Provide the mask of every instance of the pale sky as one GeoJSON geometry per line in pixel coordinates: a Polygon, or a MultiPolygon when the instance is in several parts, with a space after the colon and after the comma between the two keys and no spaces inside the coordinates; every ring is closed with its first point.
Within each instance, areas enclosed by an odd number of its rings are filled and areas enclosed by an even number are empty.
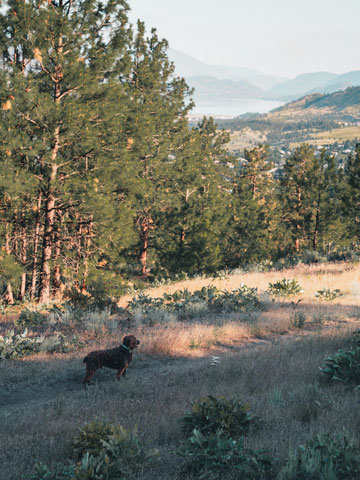
{"type": "Polygon", "coordinates": [[[353,70],[360,70],[360,0],[128,0],[131,8],[130,19],[132,24],[139,18],[145,22],[148,29],[153,27],[157,28],[159,35],[169,41],[170,47],[181,51],[207,63],[254,68],[266,73],[291,77],[304,72],[325,71],[343,73],[353,70]]]}

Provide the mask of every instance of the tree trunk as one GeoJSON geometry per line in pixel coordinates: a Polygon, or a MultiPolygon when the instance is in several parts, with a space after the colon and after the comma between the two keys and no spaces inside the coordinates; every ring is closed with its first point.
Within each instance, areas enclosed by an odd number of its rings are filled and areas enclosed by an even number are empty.
{"type": "Polygon", "coordinates": [[[85,245],[84,269],[83,273],[83,277],[81,287],[81,291],[82,293],[86,293],[86,284],[88,276],[89,264],[89,262],[91,243],[93,225],[93,221],[91,220],[88,225],[87,228],[87,233],[85,245]]]}
{"type": "Polygon", "coordinates": [[[313,249],[316,250],[317,246],[318,239],[318,235],[320,219],[320,207],[321,193],[319,192],[317,201],[316,210],[316,214],[314,231],[313,240],[313,249]]]}
{"type": "Polygon", "coordinates": [[[62,217],[60,214],[59,223],[54,231],[53,239],[54,247],[54,259],[53,282],[53,296],[57,299],[61,299],[62,295],[61,286],[61,277],[60,264],[61,242],[61,229],[62,217]]]}
{"type": "MultiPolygon", "coordinates": [[[[298,222],[296,228],[297,230],[295,242],[295,249],[296,253],[299,253],[300,251],[300,244],[301,226],[298,222]]],[[[298,206],[297,204],[298,210],[298,215],[300,216],[302,204],[302,191],[300,187],[299,186],[297,190],[297,194],[298,206]]]]}
{"type": "MultiPolygon", "coordinates": [[[[4,297],[7,303],[10,304],[14,304],[14,298],[13,293],[12,286],[10,282],[7,283],[6,291],[4,297]]],[[[10,241],[10,237],[8,232],[6,232],[5,245],[5,253],[9,255],[11,254],[10,241]]]]}
{"type": "Polygon", "coordinates": [[[144,217],[141,221],[140,224],[140,228],[141,248],[140,257],[141,271],[141,275],[146,277],[148,273],[147,269],[147,265],[148,243],[149,237],[148,222],[148,218],[144,217]]]}
{"type": "MultiPolygon", "coordinates": [[[[22,214],[21,223],[21,237],[20,258],[21,262],[24,267],[26,267],[27,257],[27,252],[28,242],[26,228],[25,214],[23,210],[22,214]]],[[[22,274],[21,280],[20,295],[20,299],[23,300],[25,296],[26,290],[26,272],[25,272],[23,273],[22,274]]]]}
{"type": "Polygon", "coordinates": [[[35,299],[36,292],[37,278],[38,253],[39,241],[41,222],[40,223],[41,215],[42,191],[39,192],[37,207],[37,210],[35,224],[34,244],[33,247],[33,258],[32,277],[30,293],[30,297],[32,301],[35,299]]]}
{"type": "MultiPolygon", "coordinates": [[[[39,303],[48,303],[51,299],[50,286],[51,288],[51,272],[50,261],[52,256],[53,242],[53,236],[56,204],[55,193],[55,183],[58,168],[57,161],[58,154],[60,147],[60,124],[54,130],[53,144],[51,152],[51,164],[46,203],[45,212],[45,227],[43,239],[43,249],[39,298],[39,303]]],[[[52,78],[54,83],[54,100],[55,104],[59,104],[61,100],[61,82],[63,77],[61,64],[55,65],[55,73],[52,78]]],[[[63,40],[60,34],[57,44],[57,53],[61,56],[63,49],[63,40]]]]}
{"type": "Polygon", "coordinates": [[[39,303],[48,303],[51,299],[50,289],[51,281],[51,273],[50,262],[52,255],[55,212],[55,198],[53,189],[53,185],[55,181],[57,172],[57,166],[52,164],[49,186],[49,193],[46,201],[45,214],[45,229],[43,237],[43,250],[41,272],[40,282],[39,303]]]}

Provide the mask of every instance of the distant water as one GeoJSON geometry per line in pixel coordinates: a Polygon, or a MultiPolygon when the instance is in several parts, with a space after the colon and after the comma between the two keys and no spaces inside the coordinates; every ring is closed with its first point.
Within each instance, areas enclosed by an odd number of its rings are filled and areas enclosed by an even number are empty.
{"type": "Polygon", "coordinates": [[[252,99],[247,99],[221,100],[217,99],[213,101],[195,101],[196,105],[189,116],[200,116],[229,117],[235,117],[247,113],[265,113],[271,110],[282,106],[284,102],[272,100],[252,99]]]}

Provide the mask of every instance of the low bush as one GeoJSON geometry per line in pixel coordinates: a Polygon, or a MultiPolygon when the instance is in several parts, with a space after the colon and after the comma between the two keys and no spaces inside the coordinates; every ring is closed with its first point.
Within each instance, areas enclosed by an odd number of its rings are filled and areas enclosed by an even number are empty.
{"type": "Polygon", "coordinates": [[[301,254],[300,261],[305,264],[324,263],[328,260],[327,259],[326,255],[324,255],[317,251],[311,250],[306,250],[301,254]]]}
{"type": "Polygon", "coordinates": [[[327,289],[323,289],[316,292],[315,297],[321,299],[329,301],[331,301],[337,298],[344,296],[344,294],[338,289],[333,290],[327,289]]]}
{"type": "Polygon", "coordinates": [[[14,330],[10,331],[6,336],[0,336],[0,359],[14,359],[23,357],[40,351],[40,347],[45,338],[44,336],[34,338],[28,337],[28,332],[26,328],[22,334],[15,334],[14,330]]]}
{"type": "Polygon", "coordinates": [[[18,359],[39,352],[47,352],[51,353],[58,352],[65,353],[83,346],[83,345],[75,335],[70,340],[58,333],[56,333],[50,336],[28,336],[28,331],[26,328],[22,334],[15,334],[14,330],[10,331],[4,336],[0,336],[0,360],[9,359],[18,359]]]}
{"type": "Polygon", "coordinates": [[[208,312],[225,313],[237,311],[243,312],[259,310],[262,306],[257,293],[257,289],[241,285],[240,288],[230,291],[219,291],[215,286],[207,286],[193,292],[186,289],[182,290],[178,290],[171,294],[166,293],[161,297],[153,298],[145,294],[141,294],[134,298],[128,304],[128,310],[134,315],[141,315],[146,323],[145,316],[151,316],[153,312],[157,312],[164,311],[176,314],[177,320],[183,320],[198,317],[199,313],[204,314],[208,312]]]}
{"type": "Polygon", "coordinates": [[[103,448],[102,442],[107,440],[110,436],[117,432],[120,427],[111,423],[99,421],[94,421],[81,428],[79,433],[74,438],[71,445],[76,458],[79,459],[87,453],[98,456],[103,448]]]}
{"type": "Polygon", "coordinates": [[[351,383],[360,384],[360,347],[359,347],[346,351],[340,350],[333,356],[329,356],[325,361],[325,365],[319,369],[323,372],[327,379],[339,381],[345,383],[351,383]]]}
{"type": "Polygon", "coordinates": [[[195,429],[200,431],[203,435],[218,433],[234,437],[247,433],[251,425],[255,421],[255,416],[250,413],[250,407],[237,398],[226,399],[225,397],[216,398],[211,395],[201,399],[197,402],[192,403],[191,410],[185,413],[181,420],[183,432],[188,436],[195,429]]]}
{"type": "Polygon", "coordinates": [[[47,316],[35,310],[31,310],[26,308],[20,313],[19,317],[14,323],[16,327],[37,327],[45,323],[47,319],[47,316]]]}
{"type": "Polygon", "coordinates": [[[223,478],[228,475],[232,478],[240,478],[245,480],[265,478],[271,478],[271,473],[273,469],[273,462],[271,458],[265,451],[261,450],[256,451],[244,448],[244,444],[243,439],[234,440],[230,437],[223,436],[218,434],[206,436],[199,431],[195,429],[189,439],[185,441],[179,451],[179,454],[186,458],[187,461],[182,469],[186,472],[194,475],[192,478],[213,480],[223,478]]]}
{"type": "Polygon", "coordinates": [[[359,446],[354,440],[350,439],[347,432],[334,438],[328,434],[319,434],[307,442],[305,446],[300,446],[295,452],[291,453],[285,465],[278,476],[278,480],[355,480],[360,478],[360,451],[359,446]]]}
{"type": "MultiPolygon", "coordinates": [[[[75,310],[81,310],[85,312],[99,311],[100,310],[106,309],[110,311],[110,313],[118,313],[119,309],[117,306],[116,301],[107,293],[106,289],[102,289],[99,283],[96,283],[89,286],[89,291],[83,292],[74,287],[70,288],[65,291],[64,297],[66,301],[64,307],[69,307],[75,310]]],[[[123,288],[119,290],[125,293],[127,289],[123,288]]]]}
{"type": "Polygon", "coordinates": [[[283,279],[273,283],[269,283],[268,290],[267,290],[270,295],[281,297],[286,297],[298,295],[304,292],[296,279],[289,279],[283,278],[283,279]]]}
{"type": "Polygon", "coordinates": [[[93,422],[85,426],[74,439],[72,443],[73,453],[76,459],[75,463],[69,460],[66,465],[57,463],[49,466],[37,463],[34,474],[24,480],[124,480],[134,475],[149,458],[154,455],[154,452],[146,453],[140,444],[136,431],[128,431],[121,426],[103,422],[93,422]]]}

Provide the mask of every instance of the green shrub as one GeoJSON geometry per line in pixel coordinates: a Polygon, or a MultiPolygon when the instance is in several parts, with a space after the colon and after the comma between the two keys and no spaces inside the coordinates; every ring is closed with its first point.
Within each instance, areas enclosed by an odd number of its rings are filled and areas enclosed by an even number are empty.
{"type": "Polygon", "coordinates": [[[334,438],[329,435],[319,434],[312,439],[304,446],[300,446],[295,452],[291,453],[285,465],[281,471],[278,478],[280,480],[357,480],[360,476],[360,451],[359,447],[353,440],[348,438],[348,434],[345,433],[334,438]]]}
{"type": "Polygon", "coordinates": [[[222,291],[220,295],[213,299],[210,306],[213,311],[221,313],[224,313],[236,311],[247,312],[257,310],[261,308],[261,304],[257,294],[257,289],[248,287],[243,284],[241,287],[230,292],[226,291],[222,291]]]}
{"type": "Polygon", "coordinates": [[[360,384],[360,347],[346,351],[340,350],[333,356],[326,358],[324,367],[320,368],[320,369],[329,380],[335,380],[346,383],[353,383],[360,384]]]}
{"type": "Polygon", "coordinates": [[[28,332],[26,328],[22,334],[15,334],[14,329],[4,336],[0,336],[0,360],[5,359],[16,359],[36,353],[41,352],[47,352],[51,353],[58,352],[65,353],[83,346],[76,336],[73,336],[71,340],[58,333],[48,337],[42,336],[38,336],[28,337],[28,332]]]}
{"type": "Polygon", "coordinates": [[[352,334],[353,335],[351,341],[352,339],[352,342],[356,344],[358,346],[360,346],[360,329],[355,330],[352,334]]]}
{"type": "Polygon", "coordinates": [[[78,435],[75,436],[72,442],[72,449],[76,457],[80,458],[87,453],[91,455],[99,455],[103,447],[102,442],[115,432],[118,426],[105,422],[99,421],[95,421],[82,427],[78,435]]]}
{"type": "Polygon", "coordinates": [[[76,465],[72,463],[66,465],[59,463],[55,463],[50,467],[43,463],[40,462],[35,465],[35,469],[34,473],[29,476],[23,477],[26,480],[75,480],[75,473],[76,465]]]}
{"type": "Polygon", "coordinates": [[[327,261],[327,256],[323,255],[317,251],[311,250],[305,250],[301,255],[300,259],[302,263],[307,264],[319,263],[323,263],[327,261]]]}
{"type": "Polygon", "coordinates": [[[338,289],[333,290],[327,289],[323,289],[316,292],[315,297],[321,299],[329,301],[331,301],[337,298],[344,296],[344,294],[338,289]]]}
{"type": "Polygon", "coordinates": [[[30,310],[26,308],[21,312],[19,317],[14,323],[16,327],[37,327],[43,324],[47,320],[47,316],[39,312],[34,310],[30,310]]]}
{"type": "Polygon", "coordinates": [[[271,458],[262,450],[256,451],[244,449],[243,439],[237,440],[217,434],[209,436],[204,436],[200,431],[195,429],[190,437],[182,446],[178,453],[187,459],[187,461],[183,468],[184,471],[197,476],[192,478],[213,480],[221,478],[228,475],[233,475],[232,478],[250,479],[270,478],[273,465],[271,458]]]}
{"type": "Polygon", "coordinates": [[[145,294],[141,294],[134,298],[128,304],[128,310],[133,314],[143,318],[144,323],[153,323],[147,321],[147,316],[153,317],[158,312],[164,311],[174,313],[179,320],[194,318],[203,315],[209,311],[220,313],[226,313],[236,311],[248,312],[260,309],[262,305],[257,294],[257,289],[241,285],[241,287],[230,292],[225,290],[220,292],[215,286],[206,286],[191,293],[188,289],[178,290],[171,294],[166,293],[161,297],[157,298],[153,298],[145,294]]]}
{"type": "Polygon", "coordinates": [[[282,297],[286,297],[298,295],[304,292],[296,279],[289,279],[283,278],[283,279],[273,283],[269,283],[268,292],[271,295],[282,297]]]}
{"type": "Polygon", "coordinates": [[[75,480],[118,480],[125,479],[140,469],[147,457],[139,442],[136,431],[128,431],[119,425],[114,428],[114,433],[101,440],[102,448],[97,455],[91,455],[88,451],[82,456],[81,461],[77,466],[75,472],[75,480]]]}
{"type": "Polygon", "coordinates": [[[20,358],[40,351],[40,344],[44,341],[45,337],[40,337],[30,338],[26,335],[29,335],[26,328],[22,334],[15,334],[13,330],[9,332],[6,336],[0,336],[0,359],[11,359],[20,358]]]}
{"type": "Polygon", "coordinates": [[[67,465],[54,464],[50,467],[43,464],[37,464],[33,475],[26,480],[124,480],[137,472],[140,468],[155,452],[146,453],[140,444],[136,431],[127,431],[121,426],[103,422],[93,422],[82,428],[72,443],[73,453],[77,460],[76,464],[69,461],[67,465]]]}
{"type": "Polygon", "coordinates": [[[238,436],[247,432],[255,418],[249,411],[250,407],[237,398],[226,399],[225,397],[216,398],[212,396],[208,396],[201,399],[197,402],[192,403],[192,407],[190,411],[186,412],[181,420],[183,432],[188,436],[195,429],[199,430],[203,435],[219,433],[231,436],[238,436]]]}

